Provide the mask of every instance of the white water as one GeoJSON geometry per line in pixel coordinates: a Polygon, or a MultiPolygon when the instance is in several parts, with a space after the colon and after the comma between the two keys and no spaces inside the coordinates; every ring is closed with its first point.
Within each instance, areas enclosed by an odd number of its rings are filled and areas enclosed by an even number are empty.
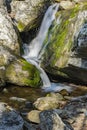
{"type": "Polygon", "coordinates": [[[48,30],[52,23],[55,18],[55,15],[58,9],[59,5],[59,3],[58,5],[57,3],[52,5],[48,8],[47,12],[46,12],[41,25],[40,30],[36,38],[33,40],[32,41],[29,46],[29,51],[27,55],[24,57],[29,58],[31,57],[32,58],[36,57],[34,58],[38,58],[39,53],[43,44],[44,39],[46,38],[46,33],[47,35],[48,30]]]}
{"type": "Polygon", "coordinates": [[[42,47],[44,39],[46,38],[46,33],[47,35],[48,30],[52,23],[55,18],[55,15],[58,9],[59,5],[60,4],[53,4],[55,5],[51,5],[48,9],[47,12],[46,12],[41,25],[40,30],[37,36],[30,44],[27,50],[27,46],[25,44],[24,49],[25,54],[24,57],[27,61],[36,66],[36,68],[40,71],[40,75],[43,82],[43,87],[50,87],[51,85],[50,81],[47,75],[44,70],[40,67],[39,63],[37,63],[38,59],[39,53],[42,47]],[[29,53],[28,51],[29,49],[29,53]]]}
{"type": "Polygon", "coordinates": [[[27,61],[36,66],[37,69],[39,70],[41,78],[43,82],[43,88],[46,87],[50,87],[51,85],[51,83],[46,73],[45,72],[35,60],[31,59],[28,58],[27,61]]]}
{"type": "MultiPolygon", "coordinates": [[[[25,54],[24,57],[27,61],[36,66],[36,68],[40,71],[40,75],[43,82],[43,89],[46,91],[56,91],[64,89],[67,89],[69,92],[71,89],[71,88],[67,86],[64,87],[64,85],[58,84],[57,85],[52,83],[52,85],[47,75],[43,69],[41,68],[39,63],[38,62],[38,58],[40,57],[39,52],[41,51],[43,44],[44,39],[46,38],[46,33],[47,35],[48,30],[52,23],[55,18],[55,15],[58,9],[59,5],[60,4],[53,4],[55,5],[51,5],[48,9],[45,15],[41,25],[40,30],[36,38],[30,43],[29,48],[25,43],[24,50],[25,54]]],[[[42,51],[41,54],[43,53],[42,51]]]]}

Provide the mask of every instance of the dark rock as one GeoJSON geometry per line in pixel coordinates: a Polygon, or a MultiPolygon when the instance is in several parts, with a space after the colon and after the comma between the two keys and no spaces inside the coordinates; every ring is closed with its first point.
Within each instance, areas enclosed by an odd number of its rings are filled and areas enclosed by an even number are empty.
{"type": "MultiPolygon", "coordinates": [[[[51,110],[47,110],[40,113],[40,126],[41,130],[64,130],[65,126],[65,124],[64,124],[59,116],[55,111],[51,110]]],[[[69,130],[69,129],[68,128],[68,130],[69,130]]]]}

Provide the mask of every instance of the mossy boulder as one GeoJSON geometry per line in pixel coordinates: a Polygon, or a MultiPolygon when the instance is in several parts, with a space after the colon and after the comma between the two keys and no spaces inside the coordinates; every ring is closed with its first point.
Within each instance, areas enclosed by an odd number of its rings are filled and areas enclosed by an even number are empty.
{"type": "Polygon", "coordinates": [[[24,60],[25,59],[20,58],[16,60],[11,63],[6,69],[6,78],[7,82],[8,82],[21,86],[28,86],[35,87],[39,87],[41,83],[40,73],[39,72],[34,65],[31,64],[24,60]]]}
{"type": "Polygon", "coordinates": [[[17,55],[15,55],[15,53],[11,50],[5,46],[0,46],[0,86],[4,86],[6,82],[14,84],[21,86],[27,86],[36,87],[40,86],[41,82],[40,76],[39,72],[34,65],[30,64],[21,57],[17,55]]]}
{"type": "Polygon", "coordinates": [[[33,28],[37,27],[40,23],[41,19],[47,8],[50,4],[51,0],[24,0],[20,1],[16,0],[13,0],[11,4],[12,10],[15,15],[15,20],[18,22],[16,23],[18,28],[20,32],[24,31],[28,31],[33,28]]]}
{"type": "Polygon", "coordinates": [[[67,78],[82,82],[87,83],[87,76],[86,78],[87,72],[87,68],[85,64],[87,63],[87,41],[87,2],[83,2],[85,3],[79,5],[78,3],[75,7],[75,8],[68,10],[63,11],[59,11],[56,15],[56,19],[53,23],[49,30],[46,38],[42,49],[42,51],[45,45],[45,48],[43,52],[44,52],[42,58],[42,67],[49,73],[57,76],[58,75],[62,76],[65,78],[67,78]]]}

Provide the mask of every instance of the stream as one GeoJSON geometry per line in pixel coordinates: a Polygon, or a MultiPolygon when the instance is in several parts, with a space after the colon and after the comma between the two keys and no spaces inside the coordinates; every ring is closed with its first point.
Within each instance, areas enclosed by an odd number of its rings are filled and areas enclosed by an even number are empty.
{"type": "MultiPolygon", "coordinates": [[[[14,108],[18,110],[23,109],[25,106],[27,102],[33,102],[38,98],[46,95],[47,93],[52,92],[61,92],[61,91],[66,89],[68,92],[70,96],[79,96],[83,95],[87,93],[87,87],[79,85],[76,85],[68,83],[58,83],[50,82],[50,81],[47,75],[44,70],[40,67],[40,58],[44,48],[43,46],[43,42],[50,27],[52,23],[55,18],[55,15],[58,10],[59,6],[59,4],[54,4],[49,7],[44,17],[41,25],[40,30],[36,37],[28,44],[30,45],[25,44],[24,47],[24,52],[25,54],[23,56],[26,60],[36,66],[39,71],[40,71],[40,75],[43,82],[43,86],[40,86],[42,87],[37,89],[28,87],[22,87],[11,85],[9,84],[5,86],[7,87],[3,89],[0,93],[0,102],[5,102],[7,103],[14,108]],[[43,37],[42,35],[43,33],[43,37]]],[[[58,23],[58,20],[57,21],[58,23]]]]}

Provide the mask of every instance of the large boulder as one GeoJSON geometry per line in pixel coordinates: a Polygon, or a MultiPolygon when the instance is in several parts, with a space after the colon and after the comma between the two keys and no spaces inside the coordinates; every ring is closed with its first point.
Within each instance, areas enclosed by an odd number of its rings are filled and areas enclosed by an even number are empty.
{"type": "Polygon", "coordinates": [[[37,24],[38,26],[41,20],[41,17],[45,12],[47,8],[50,3],[50,0],[22,0],[24,1],[13,0],[11,4],[12,10],[12,11],[15,15],[15,17],[14,17],[16,21],[17,26],[20,32],[21,31],[27,31],[35,27],[37,27],[37,24]]]}
{"type": "Polygon", "coordinates": [[[6,78],[7,82],[15,84],[21,86],[28,86],[35,87],[39,87],[41,83],[40,80],[41,82],[40,73],[36,68],[35,66],[29,63],[23,59],[22,58],[18,58],[17,60],[12,62],[6,69],[6,78]]]}
{"type": "Polygon", "coordinates": [[[7,82],[22,86],[28,86],[35,87],[39,86],[41,82],[39,81],[41,81],[39,72],[34,65],[29,64],[29,63],[19,56],[15,55],[12,50],[11,50],[8,48],[4,46],[0,46],[0,86],[4,85],[5,82],[7,82]]]}
{"type": "Polygon", "coordinates": [[[3,45],[8,47],[12,50],[17,54],[20,54],[20,46],[17,34],[13,26],[11,18],[9,17],[6,10],[4,6],[1,6],[0,9],[0,45],[3,45]]]}
{"type": "Polygon", "coordinates": [[[87,21],[87,2],[83,2],[85,3],[79,5],[79,4],[75,6],[76,7],[68,11],[67,10],[63,11],[59,11],[56,15],[56,19],[53,23],[49,30],[46,38],[44,42],[45,48],[42,59],[42,66],[48,73],[58,76],[56,75],[60,76],[59,75],[65,78],[67,78],[82,82],[87,83],[87,64],[86,66],[87,60],[87,21]]]}
{"type": "Polygon", "coordinates": [[[24,122],[22,118],[15,109],[14,111],[13,108],[12,108],[5,103],[4,102],[0,102],[0,130],[22,130],[24,122]]]}

